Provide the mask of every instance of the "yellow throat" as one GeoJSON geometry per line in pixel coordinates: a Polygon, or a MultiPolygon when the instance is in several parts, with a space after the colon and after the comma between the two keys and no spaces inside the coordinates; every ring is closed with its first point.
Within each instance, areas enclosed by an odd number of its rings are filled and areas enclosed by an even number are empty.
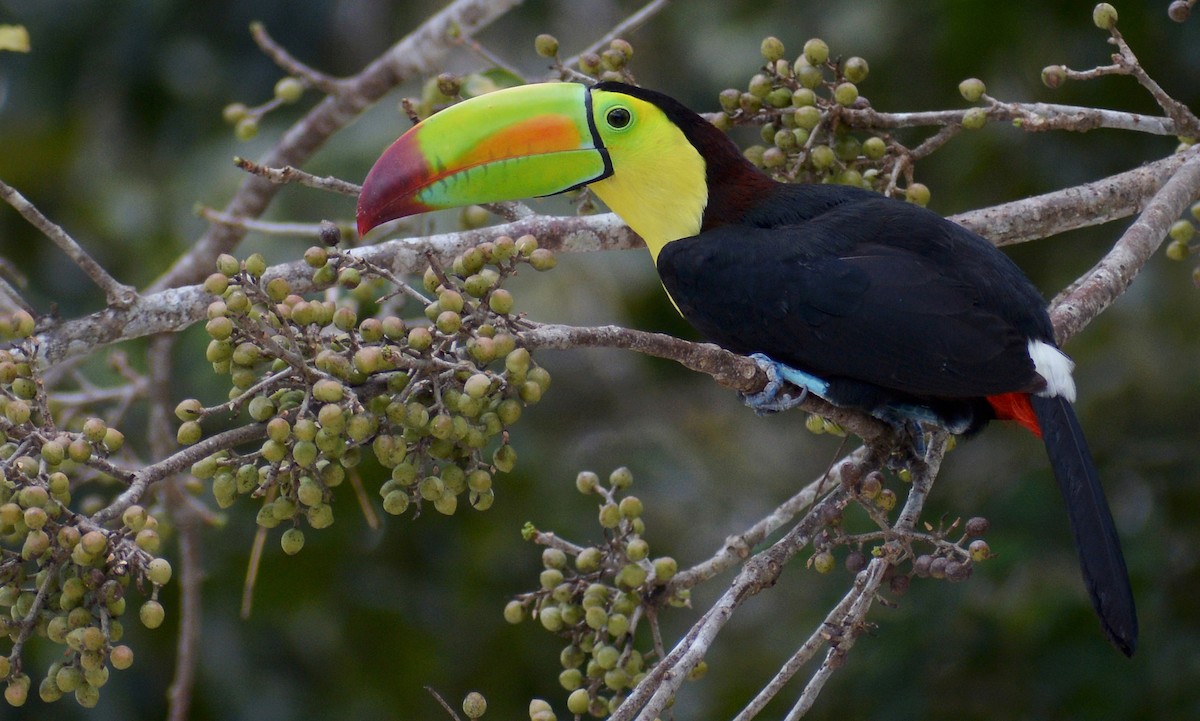
{"type": "Polygon", "coordinates": [[[610,155],[614,171],[611,176],[590,185],[600,199],[644,240],[656,264],[659,252],[668,242],[698,234],[708,197],[705,161],[681,130],[654,104],[624,94],[593,90],[593,115],[597,129],[610,155]],[[614,127],[609,119],[621,116],[613,114],[614,109],[625,109],[629,114],[629,122],[622,127],[614,127]]]}

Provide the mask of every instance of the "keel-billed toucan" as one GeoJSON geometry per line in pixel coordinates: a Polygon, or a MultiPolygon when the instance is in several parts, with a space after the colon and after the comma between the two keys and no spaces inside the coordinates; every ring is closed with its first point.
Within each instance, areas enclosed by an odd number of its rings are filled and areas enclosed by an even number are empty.
{"type": "Polygon", "coordinates": [[[1095,468],[1071,404],[1075,397],[1071,360],[1058,349],[1042,297],[1015,264],[983,238],[923,208],[852,186],[778,183],[752,165],[720,130],[675,100],[656,92],[611,81],[591,86],[567,83],[534,84],[495,92],[454,105],[411,128],[384,153],[367,176],[357,205],[360,234],[392,219],[434,209],[554,194],[586,184],[645,241],[665,288],[681,313],[708,339],[736,353],[760,354],[812,380],[805,386],[832,402],[892,419],[915,410],[957,432],[975,431],[992,418],[1014,419],[1042,438],[1067,506],[1088,591],[1107,636],[1123,653],[1132,654],[1138,633],[1134,603],[1116,531],[1095,468]]]}

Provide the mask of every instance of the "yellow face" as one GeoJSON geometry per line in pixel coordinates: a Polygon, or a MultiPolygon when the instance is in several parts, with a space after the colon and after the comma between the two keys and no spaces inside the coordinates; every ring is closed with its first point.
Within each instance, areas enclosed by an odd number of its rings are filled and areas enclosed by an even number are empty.
{"type": "Polygon", "coordinates": [[[706,163],[680,129],[654,104],[621,93],[592,90],[592,112],[596,130],[609,153],[614,171],[611,176],[589,185],[603,202],[644,239],[655,261],[662,247],[668,242],[698,234],[707,200],[706,163]]]}

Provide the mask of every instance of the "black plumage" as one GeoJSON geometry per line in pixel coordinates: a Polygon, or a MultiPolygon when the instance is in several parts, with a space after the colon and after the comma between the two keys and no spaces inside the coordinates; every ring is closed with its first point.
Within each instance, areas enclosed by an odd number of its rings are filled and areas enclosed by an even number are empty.
{"type": "Polygon", "coordinates": [[[869,409],[896,400],[932,405],[954,401],[979,409],[982,398],[1000,393],[1039,391],[1046,383],[1035,371],[1027,349],[1030,338],[1053,343],[1052,330],[1040,296],[1017,266],[980,237],[920,207],[847,186],[774,184],[738,221],[721,224],[696,236],[667,243],[656,261],[663,283],[683,315],[713,342],[740,353],[762,352],[773,359],[831,381],[832,402],[869,409]]]}

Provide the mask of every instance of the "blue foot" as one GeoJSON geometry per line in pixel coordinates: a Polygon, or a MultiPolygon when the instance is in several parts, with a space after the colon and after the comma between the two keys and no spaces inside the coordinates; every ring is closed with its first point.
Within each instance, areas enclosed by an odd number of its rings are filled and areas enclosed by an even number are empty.
{"type": "Polygon", "coordinates": [[[742,394],[743,401],[760,415],[788,410],[802,403],[809,393],[824,398],[828,391],[829,384],[820,378],[777,362],[760,353],[755,353],[750,356],[768,376],[768,384],[760,391],[753,394],[742,394]],[[793,396],[783,392],[785,382],[800,389],[800,395],[793,396]]]}
{"type": "MultiPolygon", "coordinates": [[[[913,404],[901,403],[891,403],[876,410],[873,415],[894,427],[905,429],[912,440],[914,454],[923,458],[927,450],[923,423],[946,427],[944,419],[928,407],[913,404]]],[[[948,428],[952,433],[957,432],[952,428],[948,428]]]]}

